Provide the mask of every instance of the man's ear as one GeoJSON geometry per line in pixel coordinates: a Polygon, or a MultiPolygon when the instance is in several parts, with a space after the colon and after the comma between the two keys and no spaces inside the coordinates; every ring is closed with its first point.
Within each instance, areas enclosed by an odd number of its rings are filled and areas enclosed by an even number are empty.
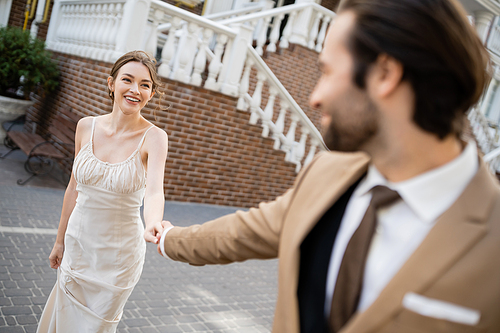
{"type": "Polygon", "coordinates": [[[404,71],[403,65],[396,59],[386,54],[380,54],[371,69],[369,77],[368,84],[371,85],[370,89],[374,94],[380,98],[383,98],[388,96],[395,91],[401,82],[404,71]]]}

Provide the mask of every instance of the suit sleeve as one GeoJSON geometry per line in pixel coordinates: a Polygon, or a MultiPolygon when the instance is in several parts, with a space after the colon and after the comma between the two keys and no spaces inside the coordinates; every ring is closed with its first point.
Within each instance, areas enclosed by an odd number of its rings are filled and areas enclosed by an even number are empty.
{"type": "Polygon", "coordinates": [[[297,177],[294,188],[287,190],[284,194],[273,201],[259,204],[258,208],[251,208],[248,212],[240,211],[227,215],[201,225],[195,225],[187,227],[175,227],[166,234],[164,245],[165,253],[173,260],[185,262],[195,265],[216,264],[224,264],[251,259],[269,259],[277,257],[282,227],[290,204],[293,200],[295,188],[299,185],[301,179],[318,158],[315,158],[297,177]]]}

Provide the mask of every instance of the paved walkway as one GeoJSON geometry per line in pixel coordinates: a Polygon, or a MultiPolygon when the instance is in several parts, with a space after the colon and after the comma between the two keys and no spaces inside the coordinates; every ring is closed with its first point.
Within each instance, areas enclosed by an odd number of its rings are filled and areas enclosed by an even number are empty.
{"type": "MultiPolygon", "coordinates": [[[[195,267],[165,259],[157,254],[155,245],[148,243],[145,266],[141,278],[125,307],[124,315],[118,327],[118,332],[169,332],[270,332],[276,296],[277,276],[277,261],[250,261],[228,265],[195,267]]],[[[23,153],[17,152],[0,161],[0,332],[34,332],[45,302],[56,280],[56,271],[48,266],[48,256],[54,242],[65,188],[57,179],[57,172],[50,176],[37,177],[23,187],[16,185],[16,179],[28,177],[23,167],[23,153]]],[[[173,202],[165,202],[165,217],[177,225],[185,226],[206,221],[228,213],[234,212],[237,208],[173,202]]],[[[7,149],[0,145],[0,155],[7,149]]]]}

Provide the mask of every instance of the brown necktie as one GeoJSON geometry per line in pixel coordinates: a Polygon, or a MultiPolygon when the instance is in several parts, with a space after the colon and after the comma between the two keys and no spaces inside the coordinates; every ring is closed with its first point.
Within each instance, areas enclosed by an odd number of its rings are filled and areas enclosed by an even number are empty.
{"type": "Polygon", "coordinates": [[[376,225],[376,213],[377,209],[395,202],[400,197],[398,193],[384,186],[377,186],[372,189],[373,195],[369,206],[358,228],[354,233],[347,246],[340,266],[332,300],[330,319],[331,328],[333,332],[338,332],[347,322],[356,311],[360,296],[362,286],[365,262],[376,225]]]}

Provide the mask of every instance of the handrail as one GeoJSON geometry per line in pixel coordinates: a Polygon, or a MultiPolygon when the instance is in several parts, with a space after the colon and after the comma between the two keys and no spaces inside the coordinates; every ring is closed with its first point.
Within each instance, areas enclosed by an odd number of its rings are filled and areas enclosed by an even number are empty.
{"type": "Polygon", "coordinates": [[[202,16],[204,17],[211,20],[216,21],[222,18],[235,15],[234,16],[238,17],[244,14],[252,13],[255,12],[263,10],[265,7],[265,5],[261,3],[249,3],[252,4],[248,6],[240,9],[232,10],[216,13],[215,13],[210,14],[202,16]]]}
{"type": "Polygon", "coordinates": [[[485,161],[483,162],[489,163],[495,159],[496,158],[500,157],[500,147],[499,147],[484,155],[483,160],[485,161]]]}
{"type": "MultiPolygon", "coordinates": [[[[200,26],[204,28],[208,28],[212,30],[216,33],[222,33],[232,37],[236,36],[234,30],[224,25],[220,24],[220,22],[215,22],[202,16],[197,15],[164,2],[159,0],[151,0],[151,9],[158,7],[166,9],[170,12],[174,13],[176,17],[178,17],[186,21],[194,21],[200,26]]],[[[161,25],[157,28],[161,31],[163,25],[161,25]]]]}
{"type": "Polygon", "coordinates": [[[336,14],[322,6],[315,3],[301,3],[299,4],[294,4],[267,10],[263,12],[255,13],[239,17],[236,17],[220,21],[217,22],[227,25],[235,23],[241,23],[256,20],[263,18],[272,16],[276,16],[280,14],[287,14],[291,12],[301,10],[310,7],[326,15],[336,14]]]}
{"type": "Polygon", "coordinates": [[[324,149],[328,149],[322,139],[322,135],[309,118],[290,94],[280,81],[275,75],[253,47],[249,46],[247,52],[247,53],[260,68],[262,70],[264,70],[267,76],[278,89],[280,91],[280,95],[288,102],[299,117],[302,122],[307,126],[311,134],[319,140],[324,149]]]}

